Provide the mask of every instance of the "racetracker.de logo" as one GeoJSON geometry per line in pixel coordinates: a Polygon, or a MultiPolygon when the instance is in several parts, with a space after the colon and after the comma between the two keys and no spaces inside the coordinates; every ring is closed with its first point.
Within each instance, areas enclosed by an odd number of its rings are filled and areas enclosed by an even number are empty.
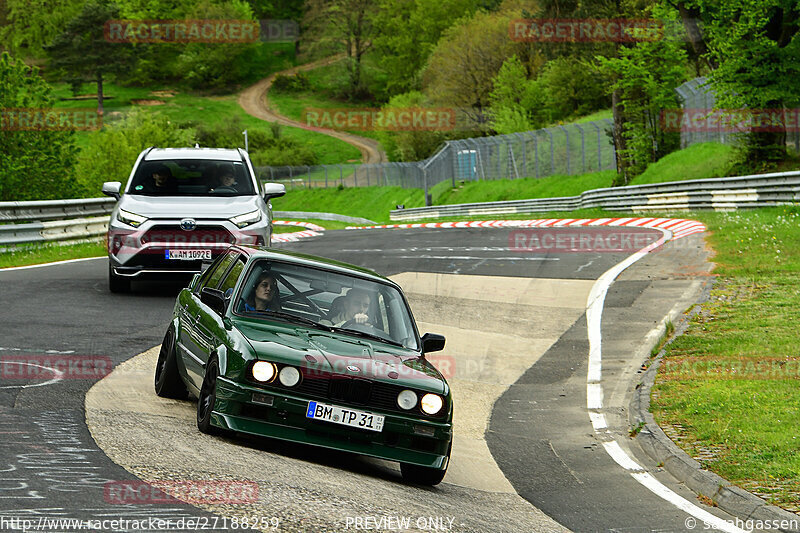
{"type": "Polygon", "coordinates": [[[0,110],[0,130],[5,131],[70,131],[97,130],[102,127],[102,117],[95,109],[80,109],[76,108],[68,109],[44,108],[8,108],[0,110]]]}
{"type": "Polygon", "coordinates": [[[656,41],[663,39],[665,34],[664,24],[660,21],[647,19],[554,19],[520,19],[512,20],[509,24],[509,36],[511,40],[523,42],[623,42],[656,41]]]}
{"type": "Polygon", "coordinates": [[[406,108],[390,109],[368,108],[342,108],[328,109],[306,108],[303,113],[303,120],[309,126],[328,129],[370,131],[449,131],[456,128],[456,110],[449,108],[406,108]]]}
{"type": "Polygon", "coordinates": [[[108,20],[104,26],[104,36],[106,41],[112,43],[252,43],[260,41],[261,27],[259,21],[247,20],[218,20],[207,19],[203,20],[108,20]]]}
{"type": "Polygon", "coordinates": [[[69,355],[13,355],[0,358],[0,376],[4,379],[16,379],[30,381],[45,381],[55,379],[99,379],[104,377],[112,371],[113,365],[111,358],[107,356],[69,355]]]}
{"type": "Polygon", "coordinates": [[[663,131],[672,132],[698,133],[709,132],[734,133],[752,132],[791,132],[800,130],[800,109],[724,109],[702,108],[675,108],[662,110],[660,114],[660,124],[663,131]]]}
{"type": "Polygon", "coordinates": [[[109,481],[104,486],[104,502],[111,504],[125,505],[132,504],[173,504],[181,502],[197,505],[208,504],[246,504],[253,503],[258,501],[259,488],[257,483],[248,481],[218,481],[192,480],[178,481],[166,480],[149,482],[137,481],[109,481]]]}
{"type": "Polygon", "coordinates": [[[661,237],[660,233],[651,231],[630,229],[625,230],[621,229],[582,228],[570,230],[559,230],[551,228],[515,229],[509,233],[509,249],[514,252],[525,253],[586,253],[609,252],[613,253],[626,252],[634,253],[643,249],[658,241],[661,237]]]}

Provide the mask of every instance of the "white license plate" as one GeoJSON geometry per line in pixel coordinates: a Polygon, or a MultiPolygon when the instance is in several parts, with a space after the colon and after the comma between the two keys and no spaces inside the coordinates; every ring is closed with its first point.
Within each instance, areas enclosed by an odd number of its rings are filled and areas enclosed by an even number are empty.
{"type": "Polygon", "coordinates": [[[377,432],[382,432],[384,421],[384,416],[342,407],[310,401],[308,405],[306,417],[310,418],[377,432]]]}
{"type": "Polygon", "coordinates": [[[171,260],[212,260],[212,254],[211,250],[171,250],[166,250],[166,259],[171,260]]]}

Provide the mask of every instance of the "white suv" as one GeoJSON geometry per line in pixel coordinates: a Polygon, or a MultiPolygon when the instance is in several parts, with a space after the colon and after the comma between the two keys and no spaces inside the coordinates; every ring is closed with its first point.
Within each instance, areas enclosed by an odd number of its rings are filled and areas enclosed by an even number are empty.
{"type": "Polygon", "coordinates": [[[204,148],[151,148],[143,151],[137,159],[123,194],[121,182],[105,182],[101,192],[119,200],[111,214],[108,233],[109,287],[112,292],[128,292],[133,279],[185,276],[200,272],[204,262],[210,262],[233,243],[269,246],[272,229],[271,198],[285,195],[285,186],[267,182],[261,192],[248,156],[244,150],[204,148]]]}

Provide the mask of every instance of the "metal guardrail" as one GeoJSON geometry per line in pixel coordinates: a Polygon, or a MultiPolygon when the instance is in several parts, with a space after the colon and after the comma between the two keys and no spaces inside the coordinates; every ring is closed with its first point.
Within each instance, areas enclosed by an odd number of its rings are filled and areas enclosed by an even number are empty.
{"type": "Polygon", "coordinates": [[[15,202],[0,202],[0,222],[59,220],[71,218],[97,216],[110,214],[117,200],[111,198],[95,198],[93,199],[81,199],[15,202]]]}
{"type": "Polygon", "coordinates": [[[573,210],[587,208],[600,208],[611,211],[629,211],[638,213],[680,211],[695,209],[733,210],[744,208],[766,207],[789,204],[800,201],[800,171],[780,173],[672,182],[590,190],[578,196],[553,198],[460,204],[392,210],[390,214],[391,220],[398,221],[459,216],[536,213],[573,210]]]}

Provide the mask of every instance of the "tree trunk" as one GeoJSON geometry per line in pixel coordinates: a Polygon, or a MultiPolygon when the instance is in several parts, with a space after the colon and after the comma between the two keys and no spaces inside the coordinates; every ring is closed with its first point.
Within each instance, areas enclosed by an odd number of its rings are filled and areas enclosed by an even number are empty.
{"type": "Polygon", "coordinates": [[[613,91],[612,96],[613,127],[612,136],[615,148],[615,154],[617,170],[617,175],[614,185],[627,185],[629,181],[628,170],[628,162],[626,153],[627,145],[627,141],[623,134],[625,124],[624,105],[621,98],[619,89],[613,91]]]}
{"type": "Polygon", "coordinates": [[[693,50],[698,58],[706,62],[710,69],[715,70],[718,66],[717,61],[710,56],[708,47],[703,37],[702,32],[698,24],[701,14],[699,8],[695,6],[687,7],[685,2],[681,1],[676,4],[693,50]]]}
{"type": "Polygon", "coordinates": [[[102,73],[98,71],[97,74],[97,88],[98,110],[98,115],[102,117],[104,113],[103,102],[104,98],[103,91],[103,77],[102,73]]]}

